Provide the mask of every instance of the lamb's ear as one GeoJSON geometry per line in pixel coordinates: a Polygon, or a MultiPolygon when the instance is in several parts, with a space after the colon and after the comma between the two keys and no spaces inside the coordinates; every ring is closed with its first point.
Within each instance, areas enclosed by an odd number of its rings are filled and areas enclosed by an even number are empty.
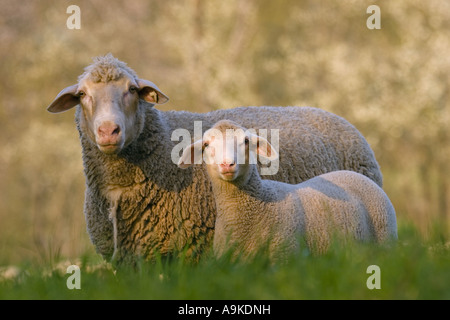
{"type": "Polygon", "coordinates": [[[169,99],[165,94],[161,92],[157,86],[152,82],[147,80],[141,79],[137,79],[137,83],[139,87],[139,94],[140,98],[144,100],[153,104],[162,104],[166,103],[169,99]]]}
{"type": "Polygon", "coordinates": [[[270,161],[275,161],[278,157],[278,153],[272,145],[264,138],[260,136],[254,135],[251,136],[252,144],[253,142],[256,146],[256,152],[260,157],[264,157],[270,161]]]}
{"type": "Polygon", "coordinates": [[[203,144],[202,140],[199,140],[185,148],[181,157],[178,162],[178,167],[185,169],[193,165],[194,164],[201,164],[202,162],[202,153],[203,149],[202,148],[203,144]]]}
{"type": "Polygon", "coordinates": [[[79,96],[76,94],[78,89],[78,84],[67,87],[62,90],[56,97],[52,103],[48,106],[47,110],[52,113],[58,113],[63,112],[70,109],[80,103],[79,96]]]}

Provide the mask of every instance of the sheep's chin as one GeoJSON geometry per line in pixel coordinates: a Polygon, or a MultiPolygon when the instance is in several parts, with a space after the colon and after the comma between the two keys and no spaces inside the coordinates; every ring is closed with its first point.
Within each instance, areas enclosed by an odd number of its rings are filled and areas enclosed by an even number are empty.
{"type": "Polygon", "coordinates": [[[222,180],[230,182],[236,179],[237,176],[237,172],[229,172],[225,173],[220,173],[220,177],[222,180]]]}
{"type": "Polygon", "coordinates": [[[118,144],[109,144],[107,145],[97,145],[100,151],[105,154],[108,155],[118,154],[122,149],[122,146],[118,144]]]}

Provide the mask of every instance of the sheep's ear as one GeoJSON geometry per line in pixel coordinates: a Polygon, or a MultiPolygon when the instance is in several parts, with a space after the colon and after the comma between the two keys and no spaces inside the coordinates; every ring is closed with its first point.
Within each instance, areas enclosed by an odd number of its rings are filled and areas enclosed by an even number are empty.
{"type": "Polygon", "coordinates": [[[275,161],[278,157],[278,153],[272,145],[264,138],[256,135],[252,135],[251,139],[252,141],[256,146],[256,152],[258,155],[267,159],[270,161],[275,161]]]}
{"type": "Polygon", "coordinates": [[[137,79],[137,83],[139,87],[139,94],[140,98],[144,100],[153,104],[162,104],[166,103],[169,99],[164,93],[162,93],[156,85],[150,81],[142,79],[137,79]]]}
{"type": "Polygon", "coordinates": [[[203,144],[202,140],[199,140],[185,148],[181,157],[178,162],[178,167],[185,169],[193,165],[194,164],[201,164],[202,162],[202,153],[203,149],[202,148],[203,144]]]}
{"type": "Polygon", "coordinates": [[[56,97],[52,103],[48,106],[47,110],[52,113],[58,113],[63,112],[70,109],[80,103],[79,96],[76,95],[78,87],[78,84],[67,87],[62,90],[56,97]]]}

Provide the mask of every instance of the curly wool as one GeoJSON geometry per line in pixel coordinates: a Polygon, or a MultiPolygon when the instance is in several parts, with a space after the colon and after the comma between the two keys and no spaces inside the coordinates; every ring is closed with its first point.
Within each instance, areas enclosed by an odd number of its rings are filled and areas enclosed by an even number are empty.
{"type": "Polygon", "coordinates": [[[137,79],[138,77],[134,70],[128,67],[126,63],[116,58],[110,53],[104,56],[98,56],[93,59],[93,63],[86,67],[83,74],[79,76],[78,81],[80,82],[83,78],[88,78],[95,83],[99,83],[100,82],[105,83],[116,80],[123,76],[128,76],[137,79]]]}

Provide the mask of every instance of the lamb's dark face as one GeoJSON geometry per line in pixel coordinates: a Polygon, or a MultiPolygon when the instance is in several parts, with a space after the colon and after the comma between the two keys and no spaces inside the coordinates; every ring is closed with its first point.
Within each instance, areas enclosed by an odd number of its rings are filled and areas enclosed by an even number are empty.
{"type": "Polygon", "coordinates": [[[82,109],[80,124],[82,130],[97,147],[102,152],[106,154],[117,154],[137,137],[141,129],[137,122],[139,117],[139,100],[143,99],[152,105],[165,103],[168,99],[153,83],[147,80],[137,79],[123,71],[123,75],[115,79],[106,81],[99,81],[88,74],[80,80],[78,84],[67,88],[62,91],[48,108],[49,111],[55,113],[65,111],[79,104],[82,109]]]}

